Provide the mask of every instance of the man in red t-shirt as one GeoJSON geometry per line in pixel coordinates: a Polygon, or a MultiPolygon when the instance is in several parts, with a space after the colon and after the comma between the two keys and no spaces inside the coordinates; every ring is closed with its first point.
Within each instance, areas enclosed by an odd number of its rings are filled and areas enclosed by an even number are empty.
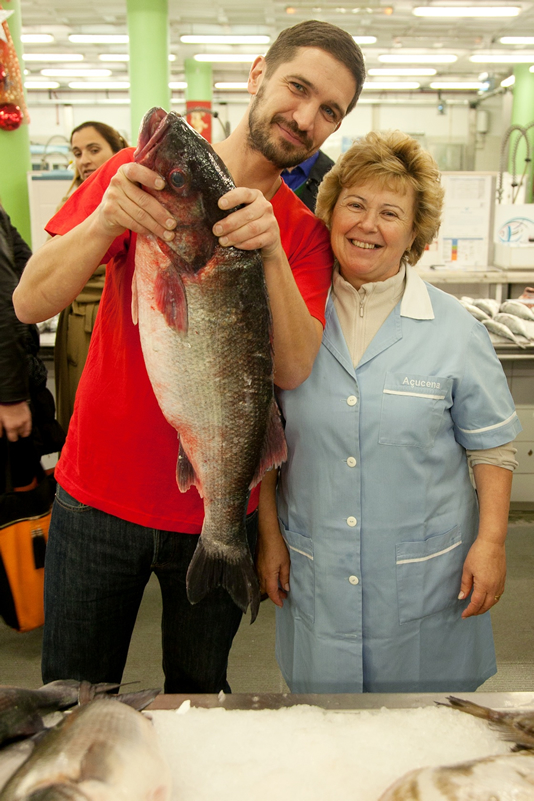
{"type": "MultiPolygon", "coordinates": [[[[166,693],[227,692],[226,670],[229,650],[243,613],[220,586],[195,605],[188,604],[184,581],[203,522],[203,504],[195,487],[182,494],[176,486],[175,474],[178,445],[175,432],[162,415],[146,373],[137,329],[131,318],[131,289],[137,233],[151,233],[170,242],[176,223],[156,198],[143,189],[160,190],[165,183],[159,175],[132,161],[133,149],[124,149],[88,178],[46,227],[53,236],[30,261],[13,299],[18,316],[27,323],[49,318],[71,302],[100,263],[107,263],[106,283],[65,446],[56,470],[59,486],[49,536],[45,585],[45,626],[43,644],[43,682],[64,678],[120,682],[142,593],[152,570],[160,581],[163,603],[163,660],[166,693]]],[[[213,227],[221,245],[261,250],[273,321],[275,384],[284,389],[294,388],[307,378],[320,345],[332,261],[328,232],[281,181],[281,169],[300,163],[318,149],[356,103],[365,75],[361,52],[347,32],[326,23],[307,21],[282,32],[265,57],[256,58],[249,76],[250,107],[230,137],[214,146],[237,185],[219,201],[220,208],[239,208],[213,227]]],[[[246,529],[252,552],[255,544],[258,489],[250,497],[246,529]]]]}

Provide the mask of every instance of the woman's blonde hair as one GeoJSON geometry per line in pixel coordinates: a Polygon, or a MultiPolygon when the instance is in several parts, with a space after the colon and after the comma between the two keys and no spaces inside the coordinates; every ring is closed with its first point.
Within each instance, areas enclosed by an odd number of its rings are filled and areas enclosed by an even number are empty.
{"type": "Polygon", "coordinates": [[[413,244],[402,256],[401,263],[417,264],[425,248],[432,240],[439,229],[443,203],[444,190],[440,182],[440,172],[433,157],[422,148],[418,141],[399,130],[382,133],[371,132],[353,144],[323,179],[317,197],[316,214],[330,229],[335,205],[343,188],[375,181],[395,192],[406,192],[408,186],[412,186],[415,194],[414,209],[414,230],[416,234],[413,244]]]}

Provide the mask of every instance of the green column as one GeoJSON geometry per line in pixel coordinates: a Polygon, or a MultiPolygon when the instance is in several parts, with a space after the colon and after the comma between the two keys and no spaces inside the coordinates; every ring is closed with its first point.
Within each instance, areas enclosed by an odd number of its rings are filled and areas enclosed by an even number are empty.
{"type": "MultiPolygon", "coordinates": [[[[512,124],[517,124],[524,127],[534,120],[534,73],[529,72],[529,64],[519,64],[514,67],[515,82],[513,90],[512,124]]],[[[528,170],[525,197],[525,201],[530,204],[533,200],[533,161],[530,162],[528,170]]],[[[516,167],[519,177],[522,173],[524,168],[524,161],[526,149],[523,137],[517,150],[516,167]]],[[[534,161],[534,125],[528,132],[532,158],[534,161]]],[[[510,139],[510,155],[516,139],[517,133],[513,133],[510,139]]],[[[512,167],[510,159],[509,170],[512,167]]]]}
{"type": "Polygon", "coordinates": [[[171,93],[169,87],[169,39],[168,6],[167,0],[127,0],[127,8],[130,58],[129,63],[131,114],[131,140],[135,145],[142,117],[151,107],[158,106],[170,111],[171,93]]]}
{"type": "MultiPolygon", "coordinates": [[[[27,176],[27,172],[31,170],[30,141],[28,124],[24,123],[17,129],[12,131],[0,130],[0,201],[10,216],[13,224],[27,243],[31,246],[31,230],[27,176]]],[[[20,40],[21,26],[20,0],[12,0],[9,4],[4,4],[4,10],[13,10],[14,12],[7,21],[17,54],[21,70],[23,74],[22,48],[20,40]]]]}
{"type": "Polygon", "coordinates": [[[187,88],[185,93],[187,121],[202,135],[210,142],[212,141],[212,117],[210,113],[197,110],[203,108],[211,110],[212,102],[212,65],[208,62],[199,62],[187,57],[184,62],[185,72],[185,78],[187,82],[187,88]],[[191,113],[191,109],[198,109],[191,113]]]}

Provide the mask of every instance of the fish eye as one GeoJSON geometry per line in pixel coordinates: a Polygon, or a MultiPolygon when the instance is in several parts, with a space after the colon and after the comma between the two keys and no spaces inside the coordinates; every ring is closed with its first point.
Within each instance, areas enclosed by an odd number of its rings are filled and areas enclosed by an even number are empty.
{"type": "Polygon", "coordinates": [[[181,169],[176,169],[171,171],[169,175],[169,182],[173,188],[178,189],[182,189],[186,185],[187,179],[185,174],[181,169]]]}

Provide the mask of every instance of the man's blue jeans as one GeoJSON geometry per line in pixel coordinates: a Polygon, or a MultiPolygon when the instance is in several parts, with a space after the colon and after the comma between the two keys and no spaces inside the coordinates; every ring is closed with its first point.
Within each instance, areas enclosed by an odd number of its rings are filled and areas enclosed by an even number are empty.
{"type": "MultiPolygon", "coordinates": [[[[123,520],[80,503],[58,486],[50,528],[45,567],[45,618],[42,665],[43,683],[59,679],[87,680],[91,682],[121,682],[131,637],[144,589],[152,571],[158,576],[162,594],[162,643],[166,693],[216,693],[221,690],[230,691],[226,677],[228,655],[243,614],[223,588],[212,590],[199,604],[191,605],[186,596],[185,576],[198,540],[196,535],[149,529],[123,520]]],[[[257,533],[257,512],[247,517],[247,530],[251,552],[254,553],[257,533]]]]}

